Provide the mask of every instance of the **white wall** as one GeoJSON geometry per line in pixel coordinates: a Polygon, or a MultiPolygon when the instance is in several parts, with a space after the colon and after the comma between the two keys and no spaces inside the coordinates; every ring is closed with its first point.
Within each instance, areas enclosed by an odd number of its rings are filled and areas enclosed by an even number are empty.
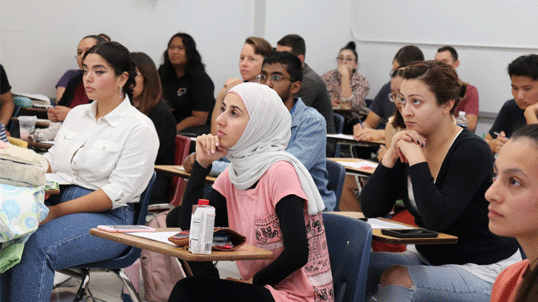
{"type": "MultiPolygon", "coordinates": [[[[373,98],[382,85],[388,81],[393,55],[406,43],[391,43],[358,41],[353,34],[353,19],[372,12],[354,12],[356,0],[201,0],[195,1],[181,0],[96,0],[92,1],[70,0],[23,0],[13,1],[5,0],[0,3],[0,60],[6,69],[14,91],[45,94],[51,97],[55,96],[54,85],[65,70],[76,67],[74,56],[77,43],[82,36],[103,32],[127,46],[131,51],[146,51],[159,65],[169,37],[177,31],[186,31],[194,37],[217,91],[228,77],[239,77],[237,62],[239,52],[245,38],[253,33],[265,37],[273,46],[283,36],[290,33],[297,33],[304,37],[307,43],[306,62],[321,75],[335,67],[338,50],[351,40],[356,42],[359,55],[359,70],[370,82],[371,90],[368,97],[373,98]]],[[[461,65],[458,71],[462,79],[478,87],[480,98],[480,111],[497,112],[505,101],[511,97],[509,78],[506,71],[508,63],[520,55],[533,52],[525,49],[483,48],[458,46],[461,65]]],[[[417,45],[423,50],[427,59],[433,59],[439,45],[424,45],[417,45]]],[[[497,26],[510,26],[514,21],[501,19],[497,26]]],[[[514,33],[530,39],[529,30],[521,30],[514,33]]],[[[486,17],[477,12],[475,21],[478,25],[486,17]]],[[[421,22],[410,17],[410,22],[421,22]]],[[[405,22],[394,26],[405,26],[405,22]]],[[[425,27],[429,20],[424,20],[425,27]]]]}
{"type": "Polygon", "coordinates": [[[123,44],[131,51],[144,51],[159,65],[161,58],[170,37],[178,31],[188,32],[196,41],[204,63],[218,90],[229,76],[239,76],[237,64],[239,53],[245,38],[253,33],[253,24],[254,1],[236,0],[217,1],[205,0],[190,1],[186,0],[94,0],[90,1],[76,0],[8,0],[0,2],[0,60],[7,72],[13,92],[40,93],[55,98],[55,84],[67,69],[78,69],[75,58],[77,45],[82,37],[91,34],[106,33],[113,39],[123,44]]]}

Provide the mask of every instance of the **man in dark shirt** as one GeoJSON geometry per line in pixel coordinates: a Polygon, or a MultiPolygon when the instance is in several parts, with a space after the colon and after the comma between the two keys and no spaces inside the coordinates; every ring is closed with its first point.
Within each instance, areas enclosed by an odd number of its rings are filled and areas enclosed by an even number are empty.
{"type": "Polygon", "coordinates": [[[277,42],[277,51],[287,51],[297,56],[301,61],[303,65],[303,79],[301,88],[295,96],[301,98],[306,105],[314,108],[324,116],[327,124],[327,133],[331,134],[335,133],[335,126],[333,116],[332,104],[325,84],[320,76],[305,63],[304,64],[306,49],[304,39],[298,35],[294,34],[290,34],[285,36],[277,42]]]}
{"type": "Polygon", "coordinates": [[[492,127],[485,138],[494,153],[498,153],[514,132],[526,125],[538,123],[538,55],[534,54],[520,56],[508,65],[508,72],[511,78],[512,94],[514,98],[506,102],[501,109],[492,127]]]}

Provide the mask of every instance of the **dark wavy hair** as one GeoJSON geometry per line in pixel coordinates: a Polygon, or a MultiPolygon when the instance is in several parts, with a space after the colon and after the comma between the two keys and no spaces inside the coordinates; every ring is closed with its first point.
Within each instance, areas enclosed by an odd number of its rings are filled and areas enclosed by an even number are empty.
{"type": "Polygon", "coordinates": [[[302,81],[303,77],[302,66],[300,59],[296,56],[289,52],[284,52],[274,51],[265,57],[263,62],[262,69],[264,65],[270,64],[279,63],[283,66],[290,75],[291,79],[295,82],[296,81],[302,81]]]}
{"type": "Polygon", "coordinates": [[[162,88],[160,78],[155,64],[153,60],[146,54],[142,52],[132,52],[132,58],[136,65],[144,80],[143,79],[144,88],[140,97],[141,101],[138,106],[139,111],[147,115],[154,109],[161,99],[162,95],[162,88]]]}
{"type": "Polygon", "coordinates": [[[187,58],[187,62],[185,68],[185,74],[190,75],[196,72],[205,70],[205,67],[202,61],[201,55],[199,53],[196,48],[196,43],[190,35],[186,33],[179,32],[172,36],[169,41],[167,45],[167,49],[163,52],[163,62],[160,66],[158,70],[160,76],[162,80],[175,79],[176,75],[175,69],[169,59],[168,54],[168,49],[174,38],[178,37],[182,39],[183,47],[184,45],[187,58]]]}
{"type": "Polygon", "coordinates": [[[462,82],[459,78],[455,70],[447,64],[429,60],[431,61],[416,62],[411,64],[404,69],[403,76],[404,79],[416,79],[421,81],[427,85],[430,91],[434,93],[438,105],[442,105],[451,100],[456,100],[451,110],[451,114],[453,115],[462,98],[465,96],[467,88],[467,83],[462,82]]]}
{"type": "Polygon", "coordinates": [[[82,63],[88,55],[93,53],[102,57],[113,69],[117,77],[126,72],[128,73],[128,77],[127,81],[123,87],[123,91],[132,101],[133,95],[133,89],[136,83],[135,81],[136,73],[136,67],[131,57],[131,55],[128,49],[118,42],[113,41],[111,42],[106,42],[95,45],[84,54],[82,63]]]}

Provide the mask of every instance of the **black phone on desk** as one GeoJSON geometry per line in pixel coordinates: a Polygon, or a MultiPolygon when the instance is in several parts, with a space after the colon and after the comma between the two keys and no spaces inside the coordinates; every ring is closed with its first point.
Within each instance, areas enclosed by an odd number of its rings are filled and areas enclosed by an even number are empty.
{"type": "Polygon", "coordinates": [[[434,238],[438,237],[438,232],[421,228],[418,228],[414,229],[381,229],[381,233],[384,235],[390,236],[398,238],[434,238]]]}

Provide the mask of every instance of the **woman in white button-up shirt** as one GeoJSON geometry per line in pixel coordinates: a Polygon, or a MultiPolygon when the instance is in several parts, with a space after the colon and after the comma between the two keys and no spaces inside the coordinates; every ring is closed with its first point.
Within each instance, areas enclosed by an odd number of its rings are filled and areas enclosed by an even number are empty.
{"type": "Polygon", "coordinates": [[[89,235],[89,229],[98,225],[132,224],[134,217],[132,204],[138,202],[152,175],[159,142],[155,128],[151,120],[131,105],[130,100],[136,70],[128,49],[116,42],[108,42],[94,47],[87,51],[83,59],[84,85],[87,95],[94,103],[74,107],[66,118],[55,139],[55,144],[45,156],[49,163],[49,172],[57,173],[73,184],[56,196],[48,200],[49,214],[26,244],[20,263],[2,276],[2,297],[9,301],[7,294],[9,288],[11,301],[49,301],[53,285],[54,271],[83,264],[105,260],[118,256],[126,249],[124,245],[105,240],[89,235]]]}

